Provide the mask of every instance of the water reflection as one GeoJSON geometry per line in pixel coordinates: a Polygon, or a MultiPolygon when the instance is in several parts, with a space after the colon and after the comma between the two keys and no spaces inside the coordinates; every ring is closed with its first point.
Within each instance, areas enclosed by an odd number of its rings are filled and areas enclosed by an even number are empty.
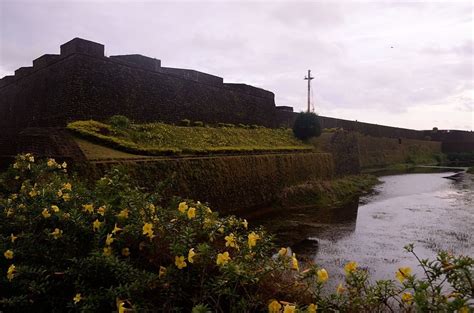
{"type": "Polygon", "coordinates": [[[336,240],[342,239],[355,231],[359,204],[359,198],[356,198],[350,203],[343,207],[337,208],[302,207],[298,208],[288,208],[265,210],[265,213],[260,213],[258,216],[249,214],[245,217],[255,225],[263,225],[274,234],[277,234],[277,243],[281,245],[291,246],[294,251],[300,255],[305,256],[310,256],[316,254],[318,250],[318,241],[320,237],[324,237],[328,232],[336,240]],[[335,234],[331,229],[333,225],[339,225],[339,231],[335,234]]]}
{"type": "Polygon", "coordinates": [[[457,180],[445,179],[450,173],[432,173],[428,174],[412,174],[381,177],[383,184],[377,187],[377,193],[339,209],[311,208],[287,208],[276,211],[270,210],[260,216],[247,216],[256,224],[262,224],[277,235],[278,243],[283,246],[291,246],[298,255],[314,261],[328,269],[335,278],[343,279],[342,265],[353,259],[363,266],[377,279],[393,278],[393,271],[400,266],[412,266],[417,272],[416,263],[413,257],[403,251],[403,246],[409,243],[415,243],[416,249],[421,258],[433,258],[438,250],[448,250],[457,254],[474,255],[474,175],[464,174],[457,180]]]}

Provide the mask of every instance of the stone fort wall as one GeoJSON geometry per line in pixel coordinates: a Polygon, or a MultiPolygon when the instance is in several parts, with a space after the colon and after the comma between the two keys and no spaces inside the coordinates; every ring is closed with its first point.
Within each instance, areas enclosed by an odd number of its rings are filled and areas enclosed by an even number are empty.
{"type": "MultiPolygon", "coordinates": [[[[193,70],[163,67],[160,60],[136,54],[132,55],[104,56],[104,45],[82,39],[76,38],[60,46],[60,55],[46,54],[33,61],[33,66],[19,68],[13,76],[7,76],[0,80],[0,155],[12,155],[17,153],[18,134],[24,129],[34,127],[64,127],[69,121],[85,119],[104,120],[115,114],[125,115],[138,122],[159,121],[175,123],[183,119],[213,123],[255,124],[270,127],[291,126],[296,116],[291,107],[275,107],[274,94],[266,90],[243,84],[224,83],[223,78],[193,70]]],[[[425,132],[320,116],[323,128],[340,128],[373,136],[423,140],[432,135],[425,132]]],[[[441,132],[431,139],[453,143],[442,145],[448,149],[457,150],[462,148],[470,151],[474,150],[474,133],[464,132],[449,135],[441,132]],[[464,142],[471,142],[470,146],[464,142]]]]}

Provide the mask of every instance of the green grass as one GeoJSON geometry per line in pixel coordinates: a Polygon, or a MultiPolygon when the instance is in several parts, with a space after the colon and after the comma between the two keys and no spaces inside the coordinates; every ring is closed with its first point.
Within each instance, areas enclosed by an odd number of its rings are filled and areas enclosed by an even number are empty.
{"type": "Polygon", "coordinates": [[[279,198],[283,207],[315,206],[321,208],[337,208],[349,203],[361,195],[370,191],[380,182],[377,177],[372,175],[363,174],[361,175],[353,175],[335,179],[328,181],[315,180],[306,182],[306,183],[286,188],[279,198]]]}
{"type": "Polygon", "coordinates": [[[68,124],[68,128],[83,138],[124,152],[143,155],[163,155],[196,154],[200,155],[211,154],[266,152],[313,151],[313,146],[304,143],[294,137],[290,129],[281,129],[259,128],[252,129],[237,127],[184,127],[161,123],[139,124],[133,124],[125,128],[115,127],[109,124],[91,120],[87,121],[78,121],[68,124]]]}

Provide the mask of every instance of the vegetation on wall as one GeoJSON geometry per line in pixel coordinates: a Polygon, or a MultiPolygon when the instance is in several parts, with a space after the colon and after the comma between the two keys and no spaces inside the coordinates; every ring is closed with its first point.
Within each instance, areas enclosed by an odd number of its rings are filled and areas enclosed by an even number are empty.
{"type": "MultiPolygon", "coordinates": [[[[213,204],[223,211],[238,210],[251,207],[269,205],[278,198],[284,188],[310,180],[327,180],[333,177],[333,164],[331,155],[324,153],[286,153],[284,154],[245,155],[195,158],[164,159],[146,160],[142,162],[132,161],[120,162],[121,166],[126,167],[130,176],[136,183],[145,188],[152,189],[159,185],[164,178],[168,179],[170,183],[167,190],[168,194],[178,194],[185,197],[201,199],[213,204]]],[[[99,176],[108,171],[115,163],[105,162],[94,162],[93,166],[99,173],[94,175],[99,176]]]]}
{"type": "Polygon", "coordinates": [[[319,118],[315,113],[309,112],[300,112],[296,118],[293,127],[293,132],[296,137],[302,140],[305,140],[314,137],[320,136],[322,131],[320,123],[319,118]]]}
{"type": "Polygon", "coordinates": [[[252,128],[232,127],[227,125],[219,127],[203,127],[199,122],[195,127],[179,126],[161,123],[139,124],[128,124],[121,119],[115,118],[108,124],[90,120],[71,122],[67,128],[88,139],[123,151],[137,154],[154,155],[193,154],[243,153],[260,152],[289,151],[311,151],[312,147],[295,138],[289,129],[252,128]]]}
{"type": "MultiPolygon", "coordinates": [[[[158,309],[163,311],[206,312],[296,312],[337,311],[341,312],[420,311],[449,311],[468,312],[468,302],[473,296],[472,273],[474,262],[472,258],[440,252],[436,260],[419,260],[427,277],[417,277],[407,266],[394,270],[394,280],[370,282],[369,273],[353,261],[344,265],[346,276],[340,281],[336,290],[328,290],[326,282],[334,275],[314,263],[303,264],[289,248],[275,248],[271,236],[260,228],[254,229],[244,220],[232,216],[220,217],[207,206],[197,201],[163,198],[159,191],[148,193],[142,191],[128,181],[127,174],[118,170],[113,170],[93,184],[87,184],[67,172],[68,165],[51,159],[38,162],[32,154],[18,156],[12,167],[0,177],[0,248],[3,255],[0,262],[0,310],[7,312],[57,312],[62,311],[99,312],[154,312],[158,309]]],[[[414,255],[413,246],[409,245],[405,249],[414,255]]]]}
{"type": "Polygon", "coordinates": [[[308,181],[302,184],[295,185],[284,189],[280,196],[280,204],[284,207],[312,206],[324,208],[333,207],[339,207],[351,202],[361,195],[370,191],[376,185],[381,182],[374,175],[351,175],[329,181],[314,180],[308,181]]]}

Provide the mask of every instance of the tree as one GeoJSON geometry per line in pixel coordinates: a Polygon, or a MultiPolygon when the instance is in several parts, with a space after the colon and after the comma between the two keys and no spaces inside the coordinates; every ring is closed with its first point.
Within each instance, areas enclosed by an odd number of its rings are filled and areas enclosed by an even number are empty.
{"type": "Polygon", "coordinates": [[[317,137],[321,135],[321,127],[320,123],[319,118],[315,113],[309,112],[301,112],[296,119],[293,128],[293,132],[296,138],[303,140],[313,137],[317,137]]]}

